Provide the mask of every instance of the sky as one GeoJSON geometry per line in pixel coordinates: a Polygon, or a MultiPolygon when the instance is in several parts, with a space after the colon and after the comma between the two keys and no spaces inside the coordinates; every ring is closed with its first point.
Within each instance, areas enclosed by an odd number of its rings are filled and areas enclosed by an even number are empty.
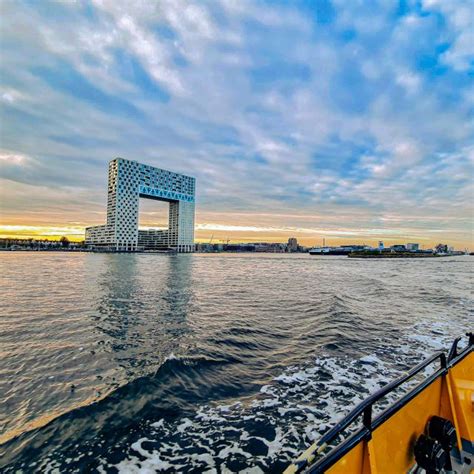
{"type": "MultiPolygon", "coordinates": [[[[61,236],[82,240],[85,226],[105,223],[107,163],[118,156],[197,177],[196,237],[198,241],[285,241],[292,235],[305,245],[326,244],[419,242],[427,248],[439,242],[473,250],[474,154],[474,7],[472,0],[372,1],[353,0],[279,1],[219,0],[191,2],[176,0],[136,2],[115,0],[69,1],[0,1],[0,236],[61,236]]],[[[161,228],[166,222],[166,204],[141,199],[140,226],[161,228]]]]}

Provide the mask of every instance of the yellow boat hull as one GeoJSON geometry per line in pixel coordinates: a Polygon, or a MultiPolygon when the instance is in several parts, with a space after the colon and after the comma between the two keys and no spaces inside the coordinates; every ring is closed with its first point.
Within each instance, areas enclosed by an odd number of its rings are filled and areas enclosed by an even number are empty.
{"type": "Polygon", "coordinates": [[[370,410],[366,409],[368,420],[364,419],[365,431],[360,431],[328,453],[327,459],[318,460],[318,452],[323,451],[326,443],[316,443],[298,458],[285,472],[289,474],[299,472],[345,474],[408,473],[416,466],[414,447],[420,435],[425,433],[427,424],[433,416],[440,417],[451,422],[455,429],[457,445],[451,450],[451,454],[458,466],[464,464],[464,472],[471,472],[474,452],[474,354],[471,334],[469,345],[457,356],[446,359],[443,353],[440,357],[442,367],[422,384],[410,392],[398,402],[396,409],[381,415],[372,422],[370,410]]]}

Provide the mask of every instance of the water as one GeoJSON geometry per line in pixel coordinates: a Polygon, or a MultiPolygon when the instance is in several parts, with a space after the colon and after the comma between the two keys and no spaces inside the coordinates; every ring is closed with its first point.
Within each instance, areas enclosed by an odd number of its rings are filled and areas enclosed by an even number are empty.
{"type": "Polygon", "coordinates": [[[473,329],[472,257],[414,260],[353,260],[342,257],[313,257],[306,255],[201,254],[170,256],[2,252],[0,256],[2,279],[0,306],[0,468],[5,472],[97,471],[104,472],[207,471],[279,471],[298,453],[359,401],[432,351],[448,345],[452,338],[473,329]]]}

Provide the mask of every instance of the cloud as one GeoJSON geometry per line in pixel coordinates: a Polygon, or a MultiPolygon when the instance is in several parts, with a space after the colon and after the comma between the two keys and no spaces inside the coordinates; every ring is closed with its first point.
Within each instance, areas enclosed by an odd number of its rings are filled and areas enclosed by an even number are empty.
{"type": "MultiPolygon", "coordinates": [[[[48,210],[62,200],[63,220],[97,223],[104,207],[107,162],[117,155],[197,176],[198,189],[199,233],[213,232],[209,225],[222,225],[238,235],[250,226],[277,235],[287,229],[308,236],[334,227],[334,219],[344,219],[344,232],[375,229],[398,235],[398,228],[413,235],[443,226],[455,239],[469,241],[472,237],[471,225],[464,217],[472,214],[472,154],[474,127],[471,119],[474,103],[469,72],[473,65],[472,16],[463,2],[428,1],[403,6],[382,2],[369,5],[343,1],[291,5],[248,1],[192,2],[184,1],[136,2],[97,0],[91,3],[75,2],[54,3],[3,2],[1,29],[3,73],[0,79],[0,128],[2,176],[15,197],[3,195],[2,214],[7,226],[22,215],[25,223],[47,220],[48,210]],[[78,210],[71,196],[81,197],[88,190],[87,205],[78,210]],[[43,196],[26,207],[23,195],[27,192],[43,196]],[[258,225],[252,215],[267,213],[266,225],[258,225]],[[317,226],[307,224],[316,214],[321,221],[317,226]],[[233,217],[225,222],[222,213],[233,217]]],[[[52,224],[58,224],[62,214],[58,209],[52,224]]]]}
{"type": "Polygon", "coordinates": [[[451,38],[451,42],[450,46],[442,55],[442,60],[447,64],[460,71],[474,70],[474,30],[473,26],[474,22],[474,9],[471,0],[448,0],[444,1],[436,0],[426,0],[422,2],[424,10],[437,12],[441,13],[449,25],[449,34],[451,38]]]}
{"type": "Polygon", "coordinates": [[[23,166],[29,161],[29,157],[21,154],[17,154],[13,152],[11,152],[0,150],[0,164],[4,166],[10,166],[8,165],[19,166],[23,166]]]}

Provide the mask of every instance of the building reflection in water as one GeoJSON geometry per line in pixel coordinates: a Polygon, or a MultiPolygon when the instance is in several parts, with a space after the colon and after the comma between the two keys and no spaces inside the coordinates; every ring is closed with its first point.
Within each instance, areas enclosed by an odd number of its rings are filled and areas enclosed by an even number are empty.
{"type": "Polygon", "coordinates": [[[191,332],[187,319],[193,297],[192,282],[192,255],[179,255],[113,254],[104,256],[103,271],[98,275],[96,329],[102,334],[99,342],[116,362],[119,373],[114,375],[115,382],[125,378],[129,380],[146,374],[158,368],[166,357],[180,352],[180,347],[186,344],[186,337],[191,332]]]}

